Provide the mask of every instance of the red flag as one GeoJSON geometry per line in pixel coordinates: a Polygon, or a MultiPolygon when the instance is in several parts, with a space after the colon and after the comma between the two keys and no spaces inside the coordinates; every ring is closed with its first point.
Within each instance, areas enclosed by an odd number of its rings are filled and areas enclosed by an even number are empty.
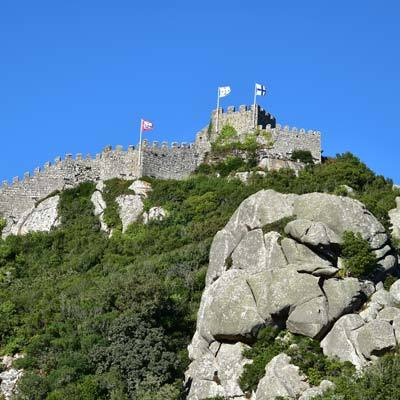
{"type": "Polygon", "coordinates": [[[153,129],[153,123],[147,120],[142,119],[141,122],[141,127],[142,131],[148,131],[153,129]]]}

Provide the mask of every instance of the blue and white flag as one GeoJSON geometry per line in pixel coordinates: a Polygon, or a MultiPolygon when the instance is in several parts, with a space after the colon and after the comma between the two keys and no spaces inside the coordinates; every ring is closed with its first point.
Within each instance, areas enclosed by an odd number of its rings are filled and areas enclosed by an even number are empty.
{"type": "Polygon", "coordinates": [[[256,95],[259,96],[265,96],[267,92],[266,90],[266,86],[265,86],[261,84],[256,83],[256,95]]]}
{"type": "Polygon", "coordinates": [[[221,98],[226,96],[230,94],[231,90],[230,86],[226,86],[224,87],[219,87],[218,90],[218,97],[221,98]]]}

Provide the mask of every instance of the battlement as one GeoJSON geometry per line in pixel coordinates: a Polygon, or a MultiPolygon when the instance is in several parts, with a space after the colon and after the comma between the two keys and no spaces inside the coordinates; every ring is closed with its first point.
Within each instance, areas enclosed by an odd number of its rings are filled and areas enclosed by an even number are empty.
{"type": "Polygon", "coordinates": [[[161,179],[185,179],[203,162],[211,148],[211,144],[217,139],[219,134],[216,130],[216,118],[218,112],[219,132],[224,125],[231,125],[237,130],[240,139],[245,138],[247,134],[256,130],[269,132],[271,141],[263,148],[263,135],[259,136],[261,147],[258,155],[260,159],[290,160],[294,150],[309,150],[318,163],[321,159],[321,135],[319,131],[301,129],[277,124],[274,116],[259,107],[241,105],[237,110],[232,106],[225,109],[214,110],[211,114],[211,124],[198,132],[194,143],[179,142],[142,142],[141,163],[139,167],[139,148],[130,144],[125,150],[120,144],[113,148],[110,144],[96,155],[78,153],[74,156],[68,152],[63,158],[59,156],[30,172],[25,172],[22,177],[14,177],[12,182],[4,181],[0,187],[0,214],[8,220],[17,220],[33,207],[37,201],[54,192],[73,187],[86,181],[96,182],[116,178],[133,180],[142,176],[150,176],[161,179]]]}

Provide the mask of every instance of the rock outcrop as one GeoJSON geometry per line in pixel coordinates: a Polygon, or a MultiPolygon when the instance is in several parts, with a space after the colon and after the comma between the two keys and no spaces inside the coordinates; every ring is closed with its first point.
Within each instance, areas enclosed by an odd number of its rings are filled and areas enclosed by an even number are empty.
{"type": "Polygon", "coordinates": [[[17,221],[9,220],[2,234],[3,238],[11,234],[16,235],[23,235],[32,232],[48,232],[53,228],[58,226],[60,222],[58,215],[58,207],[60,199],[60,195],[55,195],[45,199],[36,204],[32,209],[28,211],[17,221]]]}
{"type": "Polygon", "coordinates": [[[396,208],[389,211],[389,217],[392,227],[392,234],[396,239],[400,239],[400,197],[396,197],[396,208]]]}
{"type": "MultiPolygon", "coordinates": [[[[353,278],[338,278],[338,272],[343,266],[339,256],[343,233],[348,230],[359,234],[370,244],[380,263],[377,268],[392,270],[397,266],[396,259],[393,265],[388,260],[392,252],[384,226],[358,201],[351,198],[318,193],[301,195],[283,194],[270,190],[262,190],[243,201],[224,228],[215,235],[211,248],[205,288],[198,314],[197,329],[190,348],[191,365],[187,373],[187,382],[192,382],[189,392],[190,398],[199,400],[214,396],[233,398],[224,388],[206,384],[214,389],[205,390],[206,383],[195,384],[196,376],[196,365],[207,365],[215,343],[253,343],[260,328],[270,325],[284,327],[290,332],[322,340],[321,345],[325,354],[349,361],[359,368],[367,364],[373,357],[396,346],[396,337],[400,335],[394,327],[400,325],[400,317],[392,307],[400,297],[397,285],[393,286],[393,296],[378,285],[376,293],[374,283],[353,278]],[[355,313],[372,294],[371,300],[360,314],[355,313]]],[[[266,375],[260,382],[256,394],[256,399],[271,399],[278,396],[307,399],[321,393],[322,388],[311,388],[290,362],[286,355],[279,355],[266,367],[266,375]],[[293,385],[285,383],[285,379],[293,379],[293,385]]],[[[238,389],[235,399],[245,395],[238,389]]]]}
{"type": "Polygon", "coordinates": [[[104,218],[104,212],[106,208],[106,204],[103,198],[104,183],[105,182],[101,181],[96,185],[96,189],[92,196],[91,195],[91,200],[94,206],[94,215],[98,217],[100,222],[101,230],[111,235],[111,231],[107,224],[105,223],[104,218]]]}
{"type": "Polygon", "coordinates": [[[304,374],[300,373],[299,367],[291,364],[291,358],[285,354],[282,353],[274,357],[267,365],[265,369],[265,376],[260,381],[256,393],[255,400],[272,400],[277,397],[292,398],[297,398],[305,391],[310,388],[310,385],[306,382],[307,378],[304,374]]]}
{"type": "Polygon", "coordinates": [[[12,367],[12,363],[16,360],[24,356],[21,354],[17,354],[13,356],[5,356],[1,357],[2,371],[0,374],[0,395],[4,396],[5,400],[11,400],[16,392],[16,387],[19,380],[24,374],[23,370],[12,367]]]}
{"type": "Polygon", "coordinates": [[[144,207],[142,197],[139,195],[133,195],[127,194],[116,197],[116,201],[119,207],[119,216],[121,220],[122,224],[122,232],[126,231],[129,225],[139,220],[142,215],[144,207]]]}

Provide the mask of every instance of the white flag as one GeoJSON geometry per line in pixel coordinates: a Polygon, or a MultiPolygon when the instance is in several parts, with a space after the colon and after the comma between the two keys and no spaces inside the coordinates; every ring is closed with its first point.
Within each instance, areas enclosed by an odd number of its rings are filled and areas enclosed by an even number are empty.
{"type": "Polygon", "coordinates": [[[261,84],[256,83],[256,95],[259,96],[265,96],[267,92],[266,90],[266,86],[265,86],[261,84]]]}
{"type": "Polygon", "coordinates": [[[221,98],[226,96],[230,94],[231,90],[230,86],[226,86],[224,87],[219,87],[218,90],[218,96],[221,98]]]}

